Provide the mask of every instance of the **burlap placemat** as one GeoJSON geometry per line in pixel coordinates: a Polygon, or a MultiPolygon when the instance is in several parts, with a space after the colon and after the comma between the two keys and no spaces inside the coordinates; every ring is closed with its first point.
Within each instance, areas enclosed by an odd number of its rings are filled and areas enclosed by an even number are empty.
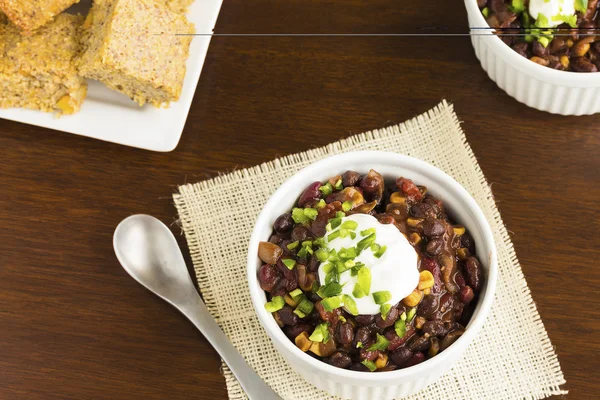
{"type": "MultiPolygon", "coordinates": [[[[538,399],[567,392],[559,387],[566,383],[557,358],[531,296],[508,234],[494,201],[491,191],[466,139],[451,105],[444,101],[434,109],[402,124],[353,136],[324,147],[285,157],[254,167],[237,171],[202,182],[181,186],[174,199],[188,244],[201,291],[208,308],[231,341],[263,379],[285,399],[325,399],[331,397],[304,381],[283,359],[274,348],[255,315],[247,287],[246,272],[247,246],[256,218],[271,194],[288,178],[304,166],[331,155],[355,150],[387,150],[410,155],[430,163],[445,171],[465,187],[479,204],[491,225],[498,248],[499,276],[496,298],[491,312],[480,334],[470,346],[462,360],[443,379],[408,399],[446,400],[451,399],[538,399]]],[[[240,386],[229,370],[223,366],[229,398],[237,400],[246,398],[240,386]]]]}

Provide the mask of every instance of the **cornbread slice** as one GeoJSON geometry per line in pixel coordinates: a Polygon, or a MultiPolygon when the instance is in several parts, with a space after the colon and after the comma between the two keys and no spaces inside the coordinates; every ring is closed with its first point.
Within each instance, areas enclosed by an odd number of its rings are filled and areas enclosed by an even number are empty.
{"type": "Polygon", "coordinates": [[[182,14],[186,13],[188,8],[194,1],[195,0],[154,0],[158,3],[164,4],[165,5],[171,10],[178,13],[182,14]]]}
{"type": "Polygon", "coordinates": [[[41,110],[46,112],[55,111],[59,114],[68,114],[78,111],[85,97],[87,88],[84,79],[78,76],[75,63],[79,47],[79,34],[82,18],[74,15],[62,14],[53,22],[43,27],[30,36],[22,36],[18,28],[10,24],[0,25],[0,108],[21,107],[41,110]]]}
{"type": "Polygon", "coordinates": [[[110,88],[128,96],[141,106],[147,103],[159,107],[179,98],[184,80],[189,49],[192,36],[175,34],[193,34],[194,28],[185,17],[152,0],[96,0],[85,23],[87,31],[84,35],[84,51],[80,61],[79,72],[84,77],[101,81],[110,88]]]}
{"type": "Polygon", "coordinates": [[[0,0],[0,8],[16,26],[18,26],[26,35],[31,34],[32,31],[44,25],[52,20],[57,15],[72,5],[79,2],[79,0],[0,0]]]}

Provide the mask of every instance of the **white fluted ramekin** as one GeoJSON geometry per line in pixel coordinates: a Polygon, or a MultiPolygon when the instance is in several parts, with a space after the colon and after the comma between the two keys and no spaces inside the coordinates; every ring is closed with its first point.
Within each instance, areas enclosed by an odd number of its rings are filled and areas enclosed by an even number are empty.
{"type": "Polygon", "coordinates": [[[275,346],[292,368],[311,384],[333,395],[356,400],[390,399],[415,393],[435,381],[452,368],[478,333],[491,308],[497,280],[497,255],[491,229],[478,205],[463,187],[442,171],[422,161],[396,153],[372,151],[363,151],[340,154],[317,162],[300,171],[284,183],[270,198],[258,218],[250,241],[247,270],[250,294],[259,320],[275,346]],[[277,216],[290,211],[304,189],[315,180],[324,181],[349,169],[366,174],[371,167],[388,179],[395,179],[401,176],[413,179],[417,183],[428,187],[428,192],[443,200],[454,219],[466,227],[474,238],[478,256],[485,270],[485,284],[475,312],[464,334],[451,346],[436,356],[420,364],[396,371],[372,373],[353,371],[337,368],[320,361],[301,351],[287,337],[264,306],[267,300],[264,292],[260,287],[257,276],[261,263],[257,255],[259,241],[268,241],[272,231],[272,226],[277,216]]]}
{"type": "Polygon", "coordinates": [[[600,73],[581,73],[566,71],[561,71],[542,66],[523,57],[508,46],[490,29],[480,29],[489,27],[477,5],[477,0],[465,0],[465,5],[467,10],[472,42],[477,57],[480,61],[483,68],[497,85],[516,100],[536,109],[556,114],[569,115],[586,115],[600,112],[600,73]]]}

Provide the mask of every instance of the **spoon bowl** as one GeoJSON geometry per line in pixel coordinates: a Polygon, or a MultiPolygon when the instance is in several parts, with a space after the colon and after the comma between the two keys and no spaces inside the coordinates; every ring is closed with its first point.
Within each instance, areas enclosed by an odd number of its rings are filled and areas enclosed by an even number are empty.
{"type": "Polygon", "coordinates": [[[113,239],[113,245],[117,258],[129,275],[145,287],[175,307],[188,318],[207,339],[223,359],[238,380],[250,400],[277,400],[281,399],[253,370],[227,338],[211,315],[195,288],[189,274],[184,260],[175,238],[169,228],[156,218],[148,215],[133,215],[122,221],[116,228],[113,239]]]}

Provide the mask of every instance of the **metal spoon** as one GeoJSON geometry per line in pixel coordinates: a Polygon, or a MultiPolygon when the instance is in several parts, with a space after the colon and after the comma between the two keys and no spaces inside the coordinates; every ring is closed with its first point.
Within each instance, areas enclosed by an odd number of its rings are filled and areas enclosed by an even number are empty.
{"type": "Polygon", "coordinates": [[[251,400],[282,400],[252,369],[227,338],[209,312],[194,286],[175,238],[167,226],[157,219],[148,215],[133,215],[123,220],[116,228],[113,239],[113,244],[116,255],[125,270],[138,282],[175,307],[188,318],[207,339],[227,364],[251,400]]]}

